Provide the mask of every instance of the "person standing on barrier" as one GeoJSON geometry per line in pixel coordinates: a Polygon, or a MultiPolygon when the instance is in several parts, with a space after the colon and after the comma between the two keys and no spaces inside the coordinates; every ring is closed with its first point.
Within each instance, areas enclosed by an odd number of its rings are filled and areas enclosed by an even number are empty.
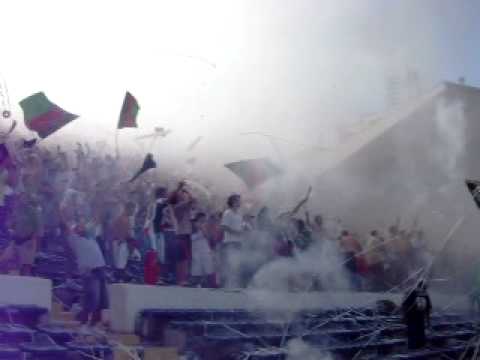
{"type": "Polygon", "coordinates": [[[13,234],[14,248],[18,254],[20,269],[20,274],[26,276],[32,276],[32,271],[37,251],[38,240],[41,236],[42,231],[41,208],[33,192],[27,190],[20,193],[17,197],[16,205],[13,211],[13,234]]]}
{"type": "Polygon", "coordinates": [[[472,278],[472,289],[469,296],[470,304],[470,311],[471,315],[477,317],[480,313],[480,263],[474,264],[471,280],[472,278]]]}
{"type": "Polygon", "coordinates": [[[228,207],[225,211],[222,216],[221,226],[224,231],[224,240],[220,249],[220,261],[221,283],[223,287],[230,288],[237,288],[241,286],[242,281],[241,256],[243,236],[245,232],[243,221],[243,217],[240,212],[241,204],[241,197],[237,194],[233,194],[228,197],[227,202],[228,207]]]}
{"type": "Polygon", "coordinates": [[[109,304],[106,281],[104,271],[106,265],[105,260],[98,244],[95,239],[88,237],[85,222],[81,220],[72,230],[72,234],[68,238],[69,245],[73,251],[79,271],[83,276],[84,298],[82,311],[78,314],[78,318],[84,326],[88,325],[94,326],[102,320],[102,310],[107,309],[109,304]]]}
{"type": "Polygon", "coordinates": [[[175,226],[176,238],[176,248],[177,252],[176,265],[176,277],[177,285],[184,286],[189,285],[189,278],[192,255],[192,246],[191,242],[192,226],[191,221],[193,209],[196,203],[195,198],[189,193],[185,187],[185,183],[181,182],[174,194],[170,197],[170,201],[173,211],[173,217],[175,226]]]}
{"type": "Polygon", "coordinates": [[[213,256],[207,237],[206,224],[207,226],[207,215],[201,212],[196,214],[195,218],[192,221],[193,225],[192,242],[192,266],[191,271],[192,279],[195,285],[212,288],[215,287],[214,274],[214,261],[213,256]]]}
{"type": "Polygon", "coordinates": [[[167,273],[165,265],[167,260],[166,255],[166,241],[164,231],[164,221],[167,208],[169,207],[167,195],[167,189],[164,187],[159,187],[155,189],[155,202],[149,209],[147,216],[146,229],[150,237],[151,242],[149,248],[154,250],[157,252],[159,268],[159,274],[160,278],[164,278],[167,273]]]}
{"type": "Polygon", "coordinates": [[[350,285],[353,290],[361,290],[361,280],[359,274],[357,254],[361,253],[362,249],[360,244],[350,232],[346,230],[343,230],[340,238],[339,239],[340,251],[342,252],[344,260],[344,264],[349,276],[350,280],[350,285]]]}
{"type": "Polygon", "coordinates": [[[430,298],[427,292],[427,286],[424,280],[420,280],[415,289],[406,294],[406,296],[402,304],[402,310],[407,327],[408,349],[419,349],[425,347],[426,343],[426,327],[430,327],[430,315],[432,307],[430,298]]]}

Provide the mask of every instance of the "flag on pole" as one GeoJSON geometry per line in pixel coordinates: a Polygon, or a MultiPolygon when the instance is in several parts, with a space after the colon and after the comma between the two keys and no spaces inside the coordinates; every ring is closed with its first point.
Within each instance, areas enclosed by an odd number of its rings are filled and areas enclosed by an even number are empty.
{"type": "Polygon", "coordinates": [[[170,132],[171,134],[171,130],[168,130],[162,127],[155,127],[153,133],[148,134],[136,137],[136,141],[137,140],[156,139],[162,137],[166,137],[170,132]]]}
{"type": "Polygon", "coordinates": [[[138,103],[134,96],[127,91],[125,96],[120,115],[117,129],[137,127],[137,116],[140,108],[138,103]]]}
{"type": "Polygon", "coordinates": [[[78,115],[71,114],[50,101],[43,92],[38,92],[20,101],[20,105],[24,114],[24,121],[27,128],[38,133],[39,137],[43,139],[47,137],[78,117],[78,115]]]}
{"type": "Polygon", "coordinates": [[[244,181],[244,182],[248,187],[252,188],[257,186],[272,178],[282,174],[282,171],[267,158],[260,158],[254,159],[244,160],[227,164],[225,164],[226,169],[227,168],[244,181]]]}
{"type": "Polygon", "coordinates": [[[466,185],[473,198],[478,208],[479,207],[480,209],[480,181],[466,179],[465,182],[466,185]]]}
{"type": "Polygon", "coordinates": [[[193,166],[197,162],[197,158],[195,157],[190,157],[186,159],[186,163],[189,165],[193,166]]]}
{"type": "Polygon", "coordinates": [[[28,140],[23,139],[23,148],[29,149],[33,148],[36,144],[37,143],[37,139],[35,138],[28,140]]]}
{"type": "Polygon", "coordinates": [[[151,169],[155,168],[157,167],[156,163],[153,158],[153,155],[150,153],[148,153],[145,158],[141,168],[139,169],[129,181],[130,183],[134,181],[144,173],[151,169]]]}
{"type": "Polygon", "coordinates": [[[200,142],[203,138],[202,136],[198,136],[192,143],[191,142],[187,148],[187,151],[192,151],[200,142]]]}

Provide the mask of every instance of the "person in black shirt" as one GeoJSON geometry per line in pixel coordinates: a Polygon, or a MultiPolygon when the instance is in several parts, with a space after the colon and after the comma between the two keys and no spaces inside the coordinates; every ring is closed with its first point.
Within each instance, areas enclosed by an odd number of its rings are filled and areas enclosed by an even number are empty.
{"type": "Polygon", "coordinates": [[[158,260],[160,267],[160,277],[164,277],[166,269],[164,267],[167,261],[166,254],[166,245],[165,233],[166,209],[168,208],[167,195],[167,189],[163,187],[157,187],[155,190],[155,202],[148,212],[150,213],[147,217],[147,227],[151,233],[151,243],[150,247],[157,252],[158,260]]]}
{"type": "Polygon", "coordinates": [[[426,326],[430,326],[430,315],[432,307],[430,298],[427,292],[427,286],[424,280],[420,280],[415,289],[408,293],[402,303],[402,310],[407,327],[408,347],[410,349],[418,349],[424,347],[426,344],[426,336],[425,332],[426,326]]]}
{"type": "Polygon", "coordinates": [[[156,203],[155,204],[155,210],[153,220],[153,225],[154,233],[157,234],[162,233],[164,223],[163,225],[164,210],[168,207],[167,198],[167,192],[166,188],[162,187],[158,187],[155,192],[156,203]]]}

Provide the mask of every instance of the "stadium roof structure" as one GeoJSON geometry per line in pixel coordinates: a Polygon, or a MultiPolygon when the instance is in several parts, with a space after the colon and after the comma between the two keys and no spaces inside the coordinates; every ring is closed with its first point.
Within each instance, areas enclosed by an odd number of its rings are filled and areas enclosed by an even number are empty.
{"type": "Polygon", "coordinates": [[[455,232],[453,241],[457,244],[456,249],[463,254],[458,259],[480,251],[480,241],[477,240],[480,220],[480,214],[465,185],[465,179],[480,179],[480,88],[445,82],[420,97],[385,114],[371,118],[361,130],[330,151],[309,151],[307,166],[316,167],[315,194],[314,201],[324,213],[342,218],[353,230],[364,234],[374,229],[384,229],[395,222],[396,217],[401,217],[403,227],[409,227],[417,220],[429,241],[438,245],[455,222],[462,218],[462,226],[455,232]]]}
{"type": "Polygon", "coordinates": [[[412,117],[417,111],[423,107],[430,106],[442,97],[454,91],[461,95],[467,94],[480,97],[480,88],[473,87],[449,82],[444,82],[423,94],[418,98],[384,112],[363,120],[360,125],[356,126],[354,130],[336,146],[326,149],[323,147],[310,148],[294,155],[296,159],[303,158],[314,159],[317,174],[326,172],[333,169],[365,147],[369,146],[371,142],[389,132],[396,126],[412,117]]]}

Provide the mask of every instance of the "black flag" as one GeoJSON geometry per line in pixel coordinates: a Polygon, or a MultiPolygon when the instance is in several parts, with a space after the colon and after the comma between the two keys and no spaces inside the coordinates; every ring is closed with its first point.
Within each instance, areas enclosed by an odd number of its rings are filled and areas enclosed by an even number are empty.
{"type": "Polygon", "coordinates": [[[137,178],[150,169],[155,168],[156,168],[156,163],[153,158],[153,155],[150,153],[148,153],[145,158],[142,166],[136,174],[130,179],[130,183],[136,180],[137,178]]]}
{"type": "Polygon", "coordinates": [[[466,179],[465,182],[465,183],[473,198],[478,208],[480,208],[480,181],[466,179]]]}
{"type": "Polygon", "coordinates": [[[25,140],[24,138],[23,143],[23,148],[32,148],[36,145],[37,141],[37,140],[38,139],[34,138],[30,140],[25,140]]]}
{"type": "Polygon", "coordinates": [[[198,136],[192,143],[191,142],[187,148],[187,151],[192,151],[200,142],[203,138],[202,136],[198,136]]]}

